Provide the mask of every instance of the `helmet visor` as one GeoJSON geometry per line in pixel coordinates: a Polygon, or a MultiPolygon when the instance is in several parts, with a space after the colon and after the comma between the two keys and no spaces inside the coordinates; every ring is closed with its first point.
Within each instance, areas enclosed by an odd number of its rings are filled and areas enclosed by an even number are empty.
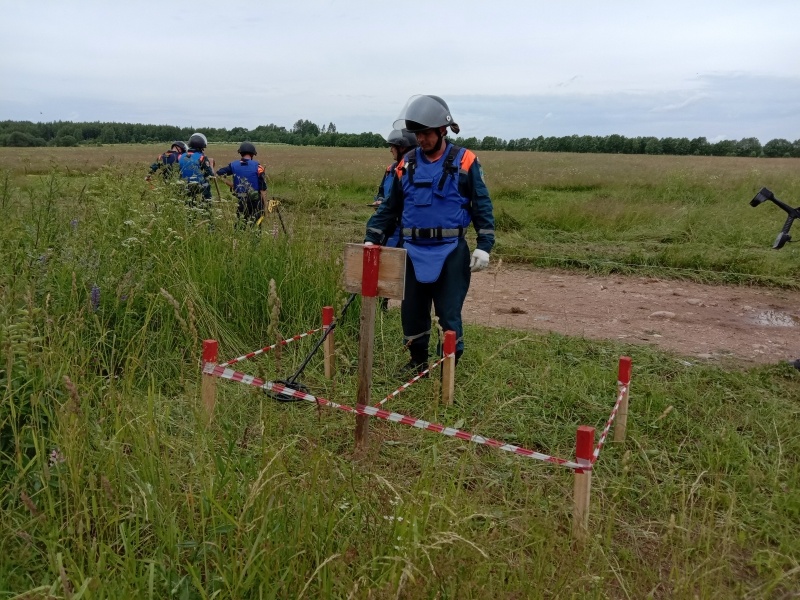
{"type": "Polygon", "coordinates": [[[417,132],[426,129],[455,125],[446,104],[441,100],[429,95],[413,95],[406,103],[392,126],[396,129],[407,129],[413,132],[417,132]]]}

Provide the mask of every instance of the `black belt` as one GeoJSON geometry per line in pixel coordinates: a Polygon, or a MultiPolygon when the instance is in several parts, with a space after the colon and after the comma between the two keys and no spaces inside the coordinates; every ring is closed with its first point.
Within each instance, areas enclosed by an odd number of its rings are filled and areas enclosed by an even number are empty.
{"type": "Polygon", "coordinates": [[[440,226],[435,228],[418,228],[414,227],[410,228],[404,228],[402,231],[403,236],[410,236],[412,240],[423,239],[421,240],[432,239],[440,240],[451,237],[463,237],[464,233],[464,228],[460,226],[458,228],[448,229],[444,229],[440,226]]]}

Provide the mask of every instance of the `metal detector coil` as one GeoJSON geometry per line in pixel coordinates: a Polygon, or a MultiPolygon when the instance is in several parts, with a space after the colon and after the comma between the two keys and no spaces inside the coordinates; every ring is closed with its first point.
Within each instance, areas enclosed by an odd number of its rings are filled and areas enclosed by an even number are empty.
{"type": "Polygon", "coordinates": [[[767,201],[773,202],[787,213],[787,218],[782,229],[778,234],[773,244],[772,248],[777,250],[782,248],[788,242],[792,242],[792,237],[789,232],[794,220],[800,218],[800,207],[793,208],[776,198],[772,191],[764,187],[758,192],[750,202],[751,207],[756,207],[767,201]]]}
{"type": "MultiPolygon", "coordinates": [[[[336,326],[339,320],[344,317],[347,310],[354,300],[357,294],[353,293],[348,299],[342,309],[340,316],[331,323],[306,357],[296,372],[286,380],[276,380],[275,382],[288,388],[301,391],[311,395],[310,389],[296,380],[298,379],[313,357],[336,326]]],[[[263,393],[280,402],[295,402],[303,399],[290,396],[283,393],[265,389],[263,393]]]]}

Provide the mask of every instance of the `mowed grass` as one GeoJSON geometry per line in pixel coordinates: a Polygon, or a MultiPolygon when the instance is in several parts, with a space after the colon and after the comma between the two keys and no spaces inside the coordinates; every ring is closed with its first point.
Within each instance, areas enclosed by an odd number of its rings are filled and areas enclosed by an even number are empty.
{"type": "MultiPolygon", "coordinates": [[[[160,146],[24,150],[0,149],[0,205],[3,209],[0,324],[2,410],[0,417],[0,595],[31,598],[790,598],[800,589],[799,372],[784,364],[742,370],[703,365],[641,346],[469,327],[453,407],[439,405],[437,378],[426,380],[386,403],[386,408],[564,458],[572,458],[577,425],[604,426],[615,399],[618,357],[629,354],[634,362],[627,442],[605,446],[594,471],[589,540],[577,546],[571,536],[572,473],[564,468],[373,418],[368,452],[353,454],[353,415],[307,403],[279,403],[242,384],[219,381],[216,415],[207,425],[199,399],[201,340],[218,338],[223,361],[318,325],[323,304],[341,310],[347,295],[340,289],[342,244],[361,241],[372,195],[389,155],[384,150],[259,147],[291,236],[284,236],[273,213],[261,234],[233,230],[234,203],[224,190],[211,216],[185,210],[177,186],[142,181],[160,146]]],[[[791,244],[777,253],[769,248],[785,217],[773,204],[753,209],[746,203],[762,185],[794,206],[799,195],[797,161],[740,159],[497,153],[479,153],[499,218],[496,260],[694,279],[796,287],[799,257],[791,244]]],[[[351,406],[357,390],[358,302],[336,328],[337,377],[326,381],[317,355],[299,379],[315,394],[351,406]]],[[[372,397],[376,403],[398,385],[397,368],[404,362],[398,312],[392,309],[377,316],[372,397]]],[[[236,367],[267,379],[286,378],[298,368],[316,338],[308,337],[236,367]]],[[[235,159],[235,146],[210,146],[218,165],[235,159]]]]}

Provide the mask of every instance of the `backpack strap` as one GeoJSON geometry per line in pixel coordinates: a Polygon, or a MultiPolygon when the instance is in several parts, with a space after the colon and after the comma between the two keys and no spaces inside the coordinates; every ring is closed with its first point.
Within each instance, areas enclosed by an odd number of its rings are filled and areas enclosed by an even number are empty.
{"type": "Polygon", "coordinates": [[[454,166],[455,157],[461,149],[461,147],[451,144],[443,166],[443,174],[440,178],[438,186],[439,191],[443,190],[447,177],[452,175],[453,176],[460,170],[454,166]]]}
{"type": "Polygon", "coordinates": [[[405,162],[407,162],[406,170],[408,174],[410,184],[413,185],[413,179],[414,173],[416,169],[416,150],[413,150],[403,157],[404,162],[407,156],[408,160],[405,162]]]}

